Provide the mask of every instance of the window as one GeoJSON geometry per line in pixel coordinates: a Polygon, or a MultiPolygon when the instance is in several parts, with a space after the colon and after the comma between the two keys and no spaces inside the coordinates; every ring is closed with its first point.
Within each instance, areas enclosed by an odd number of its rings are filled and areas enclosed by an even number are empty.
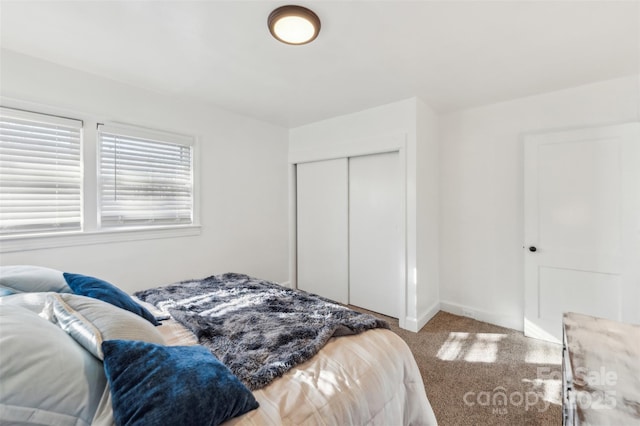
{"type": "Polygon", "coordinates": [[[179,225],[193,224],[193,189],[192,154],[193,138],[127,126],[100,124],[98,128],[99,156],[99,222],[101,228],[179,225]]]}
{"type": "Polygon", "coordinates": [[[0,106],[0,253],[37,249],[123,241],[200,235],[195,187],[196,145],[194,137],[180,135],[125,125],[98,124],[95,117],[78,113],[82,119],[65,118],[55,115],[24,111],[19,101],[11,107],[0,106]]]}
{"type": "Polygon", "coordinates": [[[5,237],[74,231],[80,231],[82,227],[82,178],[81,155],[82,121],[0,107],[0,236],[5,237]]]}

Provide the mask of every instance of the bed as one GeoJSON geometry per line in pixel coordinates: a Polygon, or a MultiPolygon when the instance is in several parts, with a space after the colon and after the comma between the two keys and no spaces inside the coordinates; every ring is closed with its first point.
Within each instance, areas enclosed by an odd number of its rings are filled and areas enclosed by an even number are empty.
{"type": "MultiPolygon", "coordinates": [[[[175,320],[182,315],[174,309],[162,309],[162,303],[152,303],[144,292],[133,299],[111,284],[96,278],[32,266],[0,267],[0,424],[112,425],[117,424],[203,424],[244,425],[351,425],[368,424],[391,425],[431,425],[436,423],[416,362],[404,341],[383,326],[355,332],[338,328],[309,359],[273,372],[272,381],[253,381],[240,370],[237,376],[224,364],[210,350],[202,346],[204,334],[211,340],[211,330],[194,332],[191,324],[175,320]]],[[[184,311],[191,314],[194,306],[187,306],[184,311]]],[[[287,313],[278,308],[278,315],[285,317],[287,313]]],[[[345,311],[340,317],[353,315],[345,311]]]]}

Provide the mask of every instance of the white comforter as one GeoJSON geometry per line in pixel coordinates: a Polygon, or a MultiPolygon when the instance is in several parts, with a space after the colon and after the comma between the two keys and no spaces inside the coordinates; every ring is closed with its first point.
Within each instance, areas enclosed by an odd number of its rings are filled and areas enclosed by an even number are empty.
{"type": "MultiPolygon", "coordinates": [[[[310,360],[297,366],[264,388],[253,392],[260,405],[258,409],[224,423],[225,426],[238,425],[337,425],[380,425],[384,426],[417,425],[437,425],[436,419],[427,397],[421,376],[414,358],[406,343],[394,333],[385,329],[373,329],[357,335],[331,338],[324,348],[310,360]]],[[[185,345],[196,344],[195,336],[172,319],[159,328],[168,345],[185,345]]],[[[113,425],[108,385],[92,426],[113,425]]]]}
{"type": "Polygon", "coordinates": [[[389,330],[376,329],[354,336],[332,338],[314,358],[298,366],[265,388],[253,392],[261,407],[226,423],[230,425],[383,425],[436,425],[436,420],[426,396],[424,385],[415,361],[408,347],[399,337],[389,330]]]}

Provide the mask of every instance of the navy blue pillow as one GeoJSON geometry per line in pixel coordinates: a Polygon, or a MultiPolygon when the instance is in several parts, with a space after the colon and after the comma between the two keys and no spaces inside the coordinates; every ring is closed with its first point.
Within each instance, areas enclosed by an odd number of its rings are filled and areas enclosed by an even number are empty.
{"type": "Polygon", "coordinates": [[[104,367],[110,387],[114,417],[117,425],[216,425],[254,409],[259,406],[253,395],[239,380],[236,376],[203,346],[165,346],[146,342],[126,340],[109,340],[102,343],[104,358],[104,367]]]}
{"type": "Polygon", "coordinates": [[[94,277],[64,272],[63,276],[72,291],[76,294],[93,298],[98,299],[131,312],[144,318],[156,326],[160,324],[153,315],[145,308],[136,303],[131,297],[117,287],[103,280],[94,277]]]}

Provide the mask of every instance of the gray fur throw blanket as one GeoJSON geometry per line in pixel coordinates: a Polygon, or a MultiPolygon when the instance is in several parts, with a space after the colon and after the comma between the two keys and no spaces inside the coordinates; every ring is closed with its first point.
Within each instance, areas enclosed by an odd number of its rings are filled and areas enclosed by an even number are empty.
{"type": "Polygon", "coordinates": [[[200,344],[208,348],[219,359],[251,390],[260,389],[295,366],[313,357],[332,336],[354,334],[375,328],[390,328],[386,322],[371,315],[357,312],[331,301],[312,294],[287,288],[271,282],[236,273],[227,273],[198,280],[191,280],[134,293],[137,297],[163,310],[168,310],[172,316],[195,334],[200,344]]]}

